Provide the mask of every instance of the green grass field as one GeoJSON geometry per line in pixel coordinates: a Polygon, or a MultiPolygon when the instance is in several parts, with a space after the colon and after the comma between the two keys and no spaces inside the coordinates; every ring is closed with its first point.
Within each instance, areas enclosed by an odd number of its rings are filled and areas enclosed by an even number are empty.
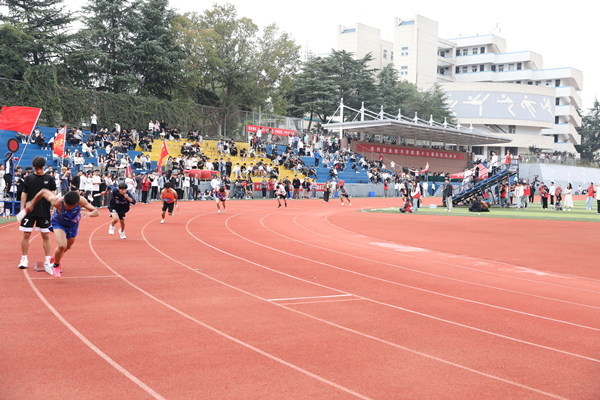
{"type": "MultiPolygon", "coordinates": [[[[570,211],[555,211],[550,208],[545,210],[542,209],[539,202],[531,204],[529,209],[517,210],[513,208],[508,209],[492,208],[489,212],[479,213],[469,212],[467,207],[454,207],[451,213],[446,211],[445,207],[430,208],[426,207],[420,208],[418,212],[419,215],[434,215],[459,216],[481,218],[501,218],[524,219],[550,220],[559,221],[573,221],[600,222],[600,214],[597,213],[596,204],[594,200],[594,209],[591,211],[587,211],[585,201],[574,201],[574,208],[570,211]]],[[[398,208],[404,204],[402,200],[398,200],[398,207],[393,208],[369,209],[364,211],[371,212],[394,213],[400,214],[398,208]]]]}

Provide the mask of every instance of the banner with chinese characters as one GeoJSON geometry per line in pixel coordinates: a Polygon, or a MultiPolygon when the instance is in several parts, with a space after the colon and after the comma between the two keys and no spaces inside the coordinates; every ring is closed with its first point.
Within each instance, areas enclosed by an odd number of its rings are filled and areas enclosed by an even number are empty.
{"type": "MultiPolygon", "coordinates": [[[[260,182],[254,182],[254,188],[253,190],[258,192],[262,191],[262,183],[260,182]]],[[[317,189],[316,187],[317,192],[323,192],[324,190],[325,183],[317,183],[317,189]]]]}
{"type": "Polygon", "coordinates": [[[369,144],[365,145],[361,144],[357,144],[357,152],[372,152],[385,155],[397,155],[421,157],[427,157],[454,160],[464,160],[466,156],[466,153],[459,153],[433,149],[411,148],[400,147],[376,144],[369,144]]]}
{"type": "Polygon", "coordinates": [[[295,132],[297,131],[278,128],[251,125],[247,125],[247,131],[250,132],[256,133],[258,130],[260,128],[263,135],[271,134],[279,136],[293,136],[297,133],[295,132]]]}

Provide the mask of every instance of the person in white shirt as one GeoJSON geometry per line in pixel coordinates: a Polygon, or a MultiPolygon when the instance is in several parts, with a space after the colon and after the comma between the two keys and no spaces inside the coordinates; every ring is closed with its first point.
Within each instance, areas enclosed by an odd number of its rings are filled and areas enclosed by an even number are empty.
{"type": "Polygon", "coordinates": [[[521,182],[518,182],[518,183],[514,191],[514,196],[516,205],[516,209],[519,210],[522,208],[522,198],[524,195],[524,188],[521,182]]]}
{"type": "Polygon", "coordinates": [[[232,171],[236,178],[236,179],[240,177],[241,175],[241,169],[239,165],[239,163],[238,163],[233,167],[232,171]]]}
{"type": "Polygon", "coordinates": [[[93,200],[92,194],[93,192],[93,187],[92,172],[90,171],[86,174],[81,176],[81,179],[84,180],[84,191],[86,199],[91,203],[93,200]]]}
{"type": "Polygon", "coordinates": [[[92,177],[92,194],[93,198],[92,205],[97,208],[101,206],[101,197],[97,196],[100,192],[100,185],[102,182],[102,180],[100,176],[100,171],[98,170],[94,170],[92,177]]]}
{"type": "Polygon", "coordinates": [[[127,189],[134,197],[137,185],[136,181],[133,174],[130,174],[125,180],[125,182],[127,186],[127,189]]]}
{"type": "Polygon", "coordinates": [[[206,165],[205,163],[205,168],[206,170],[211,171],[213,170],[213,166],[212,162],[209,161],[211,160],[207,160],[206,165]]]}
{"type": "Polygon", "coordinates": [[[552,205],[554,204],[554,200],[556,193],[556,187],[554,186],[554,182],[551,182],[551,185],[549,189],[550,200],[550,204],[552,205]]]}
{"type": "Polygon", "coordinates": [[[260,145],[261,143],[262,132],[260,128],[259,128],[256,134],[257,139],[258,141],[257,140],[257,145],[260,145]]]}
{"type": "Polygon", "coordinates": [[[183,196],[182,200],[189,200],[189,193],[191,185],[191,182],[188,171],[187,173],[186,171],[183,178],[183,196]]]}
{"type": "Polygon", "coordinates": [[[84,142],[82,145],[82,151],[87,154],[88,157],[98,157],[98,153],[96,149],[93,149],[87,145],[88,144],[84,142]]]}
{"type": "Polygon", "coordinates": [[[91,124],[90,129],[91,133],[96,134],[97,130],[97,117],[95,113],[93,113],[93,114],[91,117],[91,124]]]}

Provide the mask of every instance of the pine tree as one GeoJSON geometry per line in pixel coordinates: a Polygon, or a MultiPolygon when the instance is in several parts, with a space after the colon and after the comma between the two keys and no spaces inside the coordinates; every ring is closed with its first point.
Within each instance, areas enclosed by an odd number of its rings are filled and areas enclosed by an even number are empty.
{"type": "Polygon", "coordinates": [[[77,86],[115,93],[134,93],[140,85],[140,80],[135,74],[131,54],[135,46],[133,32],[140,18],[138,14],[139,1],[123,0],[89,0],[88,4],[82,7],[82,13],[81,20],[85,27],[77,33],[77,47],[69,56],[69,65],[71,79],[77,86]]]}
{"type": "Polygon", "coordinates": [[[67,32],[68,26],[73,20],[71,13],[62,4],[64,0],[0,0],[0,6],[4,6],[8,10],[8,14],[0,14],[0,22],[8,23],[20,29],[30,38],[31,44],[26,46],[27,50],[27,61],[34,65],[48,65],[55,62],[63,56],[70,37],[67,32]]]}
{"type": "Polygon", "coordinates": [[[174,37],[170,30],[171,24],[176,15],[174,11],[168,8],[168,0],[148,0],[139,7],[140,16],[133,33],[134,39],[134,46],[130,55],[133,60],[133,69],[141,84],[139,91],[140,95],[152,95],[162,99],[171,99],[177,81],[181,74],[185,55],[175,44],[174,37]]]}

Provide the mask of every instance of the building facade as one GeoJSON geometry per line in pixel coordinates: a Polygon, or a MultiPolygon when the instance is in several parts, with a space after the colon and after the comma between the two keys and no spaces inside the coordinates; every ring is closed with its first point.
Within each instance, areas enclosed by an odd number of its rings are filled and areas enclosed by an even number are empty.
{"type": "Polygon", "coordinates": [[[547,152],[562,151],[577,153],[574,146],[580,144],[580,137],[576,130],[582,124],[578,111],[583,107],[579,93],[583,88],[583,73],[572,67],[544,69],[542,56],[532,51],[507,52],[506,40],[494,34],[446,39],[438,37],[438,22],[416,14],[413,19],[394,18],[394,43],[375,39],[380,30],[360,24],[355,28],[338,28],[338,50],[347,50],[361,57],[371,52],[375,58],[373,68],[382,68],[391,63],[399,72],[401,77],[425,90],[438,83],[448,95],[447,103],[453,114],[461,125],[468,125],[483,132],[512,139],[512,144],[504,146],[475,146],[471,149],[479,157],[488,159],[492,151],[502,154],[508,149],[514,154],[524,154],[529,152],[529,147],[534,146],[547,152]],[[389,48],[387,60],[383,58],[384,50],[389,48]]]}

